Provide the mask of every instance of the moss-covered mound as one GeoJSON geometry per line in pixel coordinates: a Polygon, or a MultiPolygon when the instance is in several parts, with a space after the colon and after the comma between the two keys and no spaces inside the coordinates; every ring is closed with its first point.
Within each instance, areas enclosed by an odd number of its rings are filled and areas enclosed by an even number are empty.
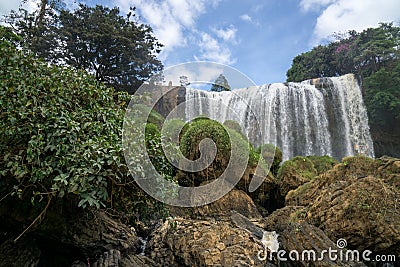
{"type": "Polygon", "coordinates": [[[260,154],[270,168],[271,172],[275,175],[277,175],[277,172],[279,168],[279,166],[282,161],[282,151],[277,147],[272,144],[265,144],[259,147],[258,147],[256,151],[260,154]]]}
{"type": "Polygon", "coordinates": [[[318,175],[318,173],[313,164],[307,157],[298,156],[284,162],[278,171],[277,178],[279,182],[281,195],[284,196],[291,190],[295,189],[301,185],[309,181],[318,175]]]}
{"type": "MultiPolygon", "coordinates": [[[[185,125],[184,129],[185,131],[181,139],[180,148],[184,156],[191,160],[197,160],[200,156],[199,143],[206,138],[212,139],[216,145],[217,151],[214,161],[208,168],[194,175],[187,173],[180,175],[180,183],[186,185],[198,185],[205,181],[218,178],[225,170],[231,158],[231,144],[235,144],[237,148],[237,152],[235,156],[232,160],[239,163],[245,161],[248,157],[247,164],[249,166],[256,166],[259,159],[259,156],[252,147],[240,134],[233,130],[225,127],[218,122],[207,118],[201,118],[192,121],[190,124],[185,125]]],[[[206,149],[202,152],[204,157],[211,157],[212,155],[207,153],[212,149],[206,149]]],[[[235,170],[235,174],[239,174],[241,170],[235,170]]],[[[233,164],[234,166],[240,164],[233,164]]]]}
{"type": "Polygon", "coordinates": [[[180,148],[184,156],[188,159],[192,161],[199,159],[201,157],[211,159],[213,155],[211,153],[211,148],[205,149],[201,155],[199,148],[199,144],[203,139],[208,138],[212,140],[215,144],[217,149],[214,161],[206,170],[202,171],[200,175],[194,175],[186,174],[192,177],[192,182],[184,181],[180,180],[179,182],[185,185],[198,185],[204,181],[218,178],[224,171],[230,159],[231,145],[229,135],[223,126],[216,121],[208,119],[200,119],[195,121],[194,121],[187,126],[181,140],[180,148]]]}
{"type": "Polygon", "coordinates": [[[335,159],[329,156],[307,156],[307,157],[314,165],[314,166],[318,173],[318,175],[323,173],[333,168],[334,165],[338,163],[339,162],[335,159]]]}
{"type": "Polygon", "coordinates": [[[233,120],[227,120],[222,124],[225,126],[235,131],[240,134],[243,138],[243,139],[247,140],[247,136],[243,133],[242,128],[239,123],[233,120]]]}

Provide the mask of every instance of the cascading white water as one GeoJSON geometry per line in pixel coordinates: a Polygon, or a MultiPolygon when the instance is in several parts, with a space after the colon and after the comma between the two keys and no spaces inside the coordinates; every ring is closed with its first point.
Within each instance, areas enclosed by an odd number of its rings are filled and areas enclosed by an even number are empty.
{"type": "Polygon", "coordinates": [[[354,76],[350,74],[339,77],[318,79],[317,84],[314,79],[299,83],[289,83],[285,84],[279,83],[239,89],[227,92],[211,92],[186,88],[186,102],[190,101],[190,105],[186,105],[186,118],[190,119],[201,115],[205,115],[222,123],[227,120],[234,120],[238,122],[249,139],[256,146],[269,143],[275,145],[282,149],[284,161],[298,155],[329,155],[338,159],[355,154],[361,154],[372,157],[374,156],[372,140],[369,131],[367,114],[363,102],[360,88],[354,76]]]}

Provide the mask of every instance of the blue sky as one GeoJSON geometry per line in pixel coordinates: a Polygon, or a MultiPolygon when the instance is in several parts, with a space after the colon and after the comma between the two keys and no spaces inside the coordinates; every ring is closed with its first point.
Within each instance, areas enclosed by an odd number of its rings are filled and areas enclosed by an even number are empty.
{"type": "MultiPolygon", "coordinates": [[[[151,25],[156,36],[165,46],[159,57],[166,67],[181,63],[193,61],[211,61],[228,65],[237,69],[246,75],[258,85],[276,82],[284,82],[286,78],[286,72],[295,56],[311,49],[314,45],[326,42],[333,32],[343,32],[350,29],[354,29],[360,31],[368,27],[376,27],[379,22],[400,21],[400,0],[394,0],[241,0],[89,0],[84,2],[89,5],[102,4],[110,7],[118,6],[122,12],[128,11],[130,6],[135,6],[141,22],[151,25]]],[[[6,14],[12,8],[18,8],[18,1],[0,0],[0,14],[6,14]]],[[[64,0],[70,8],[76,5],[76,0],[64,0]]],[[[220,70],[215,70],[215,77],[218,76],[220,70]]],[[[34,7],[34,3],[30,3],[30,8],[34,7]]]]}

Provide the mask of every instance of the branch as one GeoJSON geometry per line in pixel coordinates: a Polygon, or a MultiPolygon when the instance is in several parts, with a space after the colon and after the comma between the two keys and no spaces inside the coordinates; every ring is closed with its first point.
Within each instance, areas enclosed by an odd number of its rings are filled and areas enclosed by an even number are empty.
{"type": "Polygon", "coordinates": [[[46,207],[44,209],[35,219],[16,239],[15,237],[14,242],[17,242],[31,227],[44,215],[50,204],[52,198],[50,194],[48,200],[46,207]]]}

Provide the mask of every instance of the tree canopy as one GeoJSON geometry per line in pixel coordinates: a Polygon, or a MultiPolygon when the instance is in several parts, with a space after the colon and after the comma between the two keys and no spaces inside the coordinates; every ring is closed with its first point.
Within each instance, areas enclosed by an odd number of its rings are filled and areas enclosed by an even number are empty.
{"type": "Polygon", "coordinates": [[[162,46],[153,35],[151,27],[147,25],[138,23],[135,19],[134,7],[126,17],[121,16],[118,7],[110,8],[99,5],[92,7],[82,4],[75,10],[71,11],[61,8],[46,0],[41,2],[40,8],[32,13],[22,9],[9,15],[7,20],[23,39],[22,45],[28,48],[38,56],[53,64],[69,66],[85,70],[94,75],[97,80],[121,90],[132,93],[146,80],[156,73],[162,70],[162,64],[156,57],[162,46]]]}
{"type": "MultiPolygon", "coordinates": [[[[26,51],[17,49],[13,44],[13,40],[20,40],[10,29],[0,26],[0,105],[0,196],[15,196],[24,201],[39,206],[43,203],[42,199],[67,199],[83,207],[90,206],[98,207],[109,204],[109,200],[114,196],[113,205],[124,195],[135,201],[137,209],[141,204],[146,207],[146,201],[150,201],[135,184],[124,159],[121,138],[125,110],[131,98],[126,92],[119,92],[99,82],[91,75],[82,70],[49,65],[26,51]]],[[[143,161],[143,155],[137,154],[134,160],[143,161]]],[[[136,175],[143,175],[144,170],[138,168],[136,175]]]]}
{"type": "Polygon", "coordinates": [[[321,77],[326,77],[342,75],[349,73],[353,73],[361,77],[367,77],[384,67],[387,69],[392,69],[396,66],[400,56],[400,27],[394,26],[393,23],[381,23],[379,27],[375,28],[369,28],[359,33],[355,31],[350,31],[346,34],[337,34],[337,40],[325,45],[321,45],[314,47],[311,51],[300,54],[293,59],[292,66],[287,72],[287,81],[292,82],[299,82],[303,80],[321,77]]]}
{"type": "Polygon", "coordinates": [[[230,91],[231,89],[230,85],[229,85],[227,80],[223,74],[220,74],[216,79],[213,84],[210,90],[216,92],[226,91],[230,91]]]}

